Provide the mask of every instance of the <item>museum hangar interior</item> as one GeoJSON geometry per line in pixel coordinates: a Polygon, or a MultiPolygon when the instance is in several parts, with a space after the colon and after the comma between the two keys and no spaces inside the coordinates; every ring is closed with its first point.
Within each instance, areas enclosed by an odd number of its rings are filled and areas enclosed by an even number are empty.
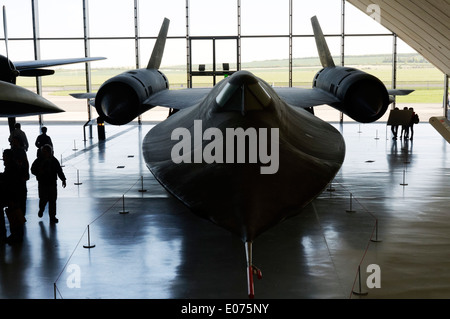
{"type": "MultiPolygon", "coordinates": [[[[392,59],[388,64],[388,88],[401,89],[404,83],[396,77],[403,71],[396,61],[400,43],[410,47],[431,64],[441,76],[438,90],[441,101],[432,105],[422,102],[417,112],[422,119],[414,128],[414,139],[393,139],[386,115],[374,123],[362,124],[351,120],[327,106],[315,113],[342,134],[346,147],[345,160],[332,182],[320,195],[297,214],[278,223],[257,237],[253,245],[253,262],[262,271],[262,279],[254,281],[255,298],[274,299],[319,299],[450,298],[449,254],[450,236],[449,200],[450,196],[450,175],[449,142],[428,121],[430,117],[448,118],[449,30],[449,3],[437,0],[391,1],[366,0],[318,1],[304,9],[294,0],[280,1],[280,23],[286,31],[272,31],[266,15],[263,24],[252,29],[245,23],[255,18],[248,13],[256,1],[237,0],[231,4],[221,4],[229,15],[219,23],[233,27],[213,33],[197,20],[213,21],[206,13],[220,3],[179,0],[172,4],[179,7],[171,21],[176,30],[168,35],[166,49],[177,50],[184,67],[180,82],[183,88],[203,85],[202,78],[214,83],[224,75],[221,50],[233,53],[227,57],[231,71],[244,69],[249,52],[262,39],[274,47],[283,46],[283,86],[298,86],[296,59],[297,48],[307,44],[316,50],[311,29],[302,30],[296,22],[303,18],[310,27],[309,17],[318,15],[335,60],[343,65],[352,58],[352,44],[365,39],[381,39],[392,59]],[[212,51],[198,63],[196,45],[205,42],[212,51]],[[374,30],[364,34],[355,31],[361,23],[374,24],[374,30]],[[329,28],[325,22],[331,14],[333,23],[329,28]],[[199,67],[206,64],[207,74],[199,67]]],[[[241,239],[223,228],[197,216],[163,187],[147,168],[142,148],[145,134],[167,117],[167,109],[152,110],[126,125],[97,125],[95,109],[85,102],[77,100],[67,94],[49,95],[50,80],[32,78],[31,88],[66,110],[65,114],[18,118],[29,139],[28,159],[31,165],[35,158],[34,142],[42,125],[46,126],[53,141],[55,156],[60,162],[67,178],[67,188],[61,188],[58,181],[57,224],[49,223],[47,211],[39,218],[38,183],[33,175],[28,182],[27,205],[24,239],[21,244],[0,246],[0,298],[5,299],[248,299],[245,249],[241,239]],[[97,133],[106,132],[104,140],[97,133]]],[[[34,0],[21,6],[30,20],[24,33],[14,31],[16,8],[7,2],[10,59],[19,51],[29,47],[31,59],[55,58],[47,51],[55,42],[74,50],[64,55],[103,56],[113,64],[122,59],[106,49],[124,46],[132,69],[145,65],[162,21],[170,12],[169,8],[157,10],[151,14],[155,24],[144,28],[148,2],[134,0],[126,1],[128,34],[102,34],[94,22],[100,13],[99,4],[86,0],[57,6],[54,1],[34,0]],[[77,30],[68,34],[50,33],[45,9],[51,6],[56,22],[67,16],[68,6],[76,6],[77,30]]],[[[96,92],[96,61],[71,74],[83,74],[81,91],[96,92]]],[[[7,120],[2,117],[2,150],[9,148],[7,120]]],[[[258,3],[263,12],[277,14],[269,1],[258,3]]],[[[398,107],[416,105],[400,99],[398,107]]],[[[71,83],[63,91],[72,91],[71,83]]],[[[261,59],[275,59],[270,54],[261,59]]]]}

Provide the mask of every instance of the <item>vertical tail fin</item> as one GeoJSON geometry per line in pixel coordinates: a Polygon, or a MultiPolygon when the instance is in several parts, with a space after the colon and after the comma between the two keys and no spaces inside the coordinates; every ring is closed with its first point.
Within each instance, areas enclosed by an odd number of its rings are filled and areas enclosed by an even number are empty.
{"type": "Polygon", "coordinates": [[[323,67],[335,67],[335,65],[324,36],[321,28],[317,18],[316,16],[315,16],[311,18],[311,21],[314,33],[316,44],[318,51],[321,63],[323,67]]]}
{"type": "Polygon", "coordinates": [[[147,69],[159,69],[162,59],[166,40],[170,21],[169,19],[165,18],[162,25],[151,56],[147,66],[147,69]]]}

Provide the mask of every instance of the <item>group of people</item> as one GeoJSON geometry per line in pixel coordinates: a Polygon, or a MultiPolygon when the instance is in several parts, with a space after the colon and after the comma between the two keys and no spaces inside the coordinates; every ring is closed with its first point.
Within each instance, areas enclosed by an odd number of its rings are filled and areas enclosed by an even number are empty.
{"type": "Polygon", "coordinates": [[[41,127],[41,134],[36,138],[35,145],[37,148],[36,158],[30,167],[28,160],[27,153],[29,147],[28,140],[25,133],[21,129],[20,123],[16,123],[14,129],[8,138],[11,148],[3,150],[3,158],[4,170],[0,175],[0,243],[16,244],[23,242],[24,226],[26,220],[27,182],[30,177],[30,172],[35,175],[38,182],[39,208],[38,216],[43,218],[43,213],[48,202],[48,211],[51,223],[58,223],[56,216],[57,184],[57,177],[61,179],[63,187],[66,187],[66,178],[59,162],[53,155],[53,146],[51,138],[47,134],[47,127],[41,127]],[[5,217],[5,212],[8,219],[10,227],[10,235],[7,236],[5,217]]]}
{"type": "MultiPolygon", "coordinates": [[[[417,113],[415,113],[413,108],[404,107],[402,111],[411,111],[411,117],[408,124],[406,125],[402,125],[402,127],[400,135],[400,139],[408,140],[413,140],[414,132],[414,124],[418,124],[419,122],[419,117],[417,113]]],[[[391,128],[394,140],[397,140],[398,136],[398,132],[399,126],[397,125],[392,125],[391,128]]],[[[397,108],[395,108],[395,110],[400,110],[397,108]]]]}

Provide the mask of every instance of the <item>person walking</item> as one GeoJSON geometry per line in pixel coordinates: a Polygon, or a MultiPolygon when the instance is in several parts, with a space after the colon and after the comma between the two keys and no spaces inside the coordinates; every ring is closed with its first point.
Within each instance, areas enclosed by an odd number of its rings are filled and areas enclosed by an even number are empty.
{"type": "MultiPolygon", "coordinates": [[[[397,140],[398,132],[399,125],[391,125],[391,131],[393,135],[393,139],[396,140],[397,140]]],[[[399,110],[398,107],[395,107],[393,111],[396,112],[400,111],[399,110]]]]}
{"type": "MultiPolygon", "coordinates": [[[[402,128],[400,138],[402,139],[404,138],[405,140],[409,138],[409,130],[410,124],[408,123],[403,125],[402,124],[402,128]]],[[[403,111],[408,111],[408,109],[409,108],[405,107],[404,106],[403,111]]]]}
{"type": "Polygon", "coordinates": [[[33,163],[31,167],[31,173],[36,176],[38,183],[39,205],[39,209],[38,216],[41,218],[48,202],[48,211],[51,223],[58,223],[59,220],[56,217],[57,186],[58,176],[62,183],[62,187],[66,188],[66,178],[59,162],[53,155],[53,151],[51,145],[42,146],[40,155],[33,163]]]}
{"type": "Polygon", "coordinates": [[[50,136],[47,135],[47,127],[43,126],[41,129],[41,134],[36,138],[35,145],[38,148],[37,153],[37,157],[41,156],[40,155],[40,151],[41,147],[45,145],[50,145],[53,149],[53,144],[51,139],[50,136]]]}

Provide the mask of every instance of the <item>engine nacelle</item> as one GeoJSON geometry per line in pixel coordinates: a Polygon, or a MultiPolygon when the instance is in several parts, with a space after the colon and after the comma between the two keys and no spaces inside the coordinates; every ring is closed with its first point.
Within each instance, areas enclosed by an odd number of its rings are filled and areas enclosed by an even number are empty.
{"type": "Polygon", "coordinates": [[[376,77],[357,69],[346,67],[331,67],[323,69],[317,73],[314,79],[313,86],[328,92],[332,94],[338,98],[341,102],[331,105],[335,108],[357,121],[363,123],[369,123],[378,120],[386,111],[389,105],[389,95],[386,88],[382,82],[376,77]]]}
{"type": "Polygon", "coordinates": [[[110,124],[117,125],[127,124],[141,114],[147,111],[150,107],[142,105],[144,101],[154,94],[169,87],[168,81],[164,74],[157,70],[151,69],[138,69],[136,70],[128,71],[118,75],[106,81],[100,88],[95,99],[95,106],[100,117],[106,122],[110,124]]]}

